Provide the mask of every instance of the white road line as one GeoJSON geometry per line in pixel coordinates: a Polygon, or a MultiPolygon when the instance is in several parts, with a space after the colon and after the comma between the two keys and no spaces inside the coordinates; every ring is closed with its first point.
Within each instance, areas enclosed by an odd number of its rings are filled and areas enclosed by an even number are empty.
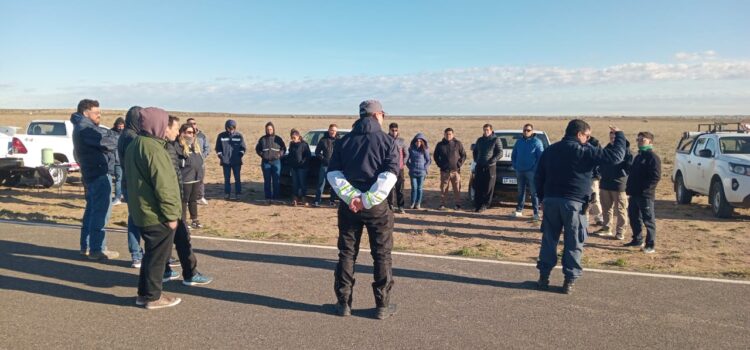
{"type": "MultiPolygon", "coordinates": [[[[740,280],[732,280],[678,275],[609,270],[586,268],[585,272],[592,272],[610,274],[684,280],[707,282],[711,282],[746,285],[750,285],[750,281],[740,280]]],[[[451,256],[434,255],[394,251],[392,255],[426,258],[482,263],[530,267],[536,267],[536,264],[532,263],[492,260],[451,256]]],[[[338,247],[307,244],[253,240],[232,238],[191,235],[191,238],[216,241],[246,243],[266,245],[321,249],[330,250],[337,250],[338,247]]],[[[50,227],[74,229],[80,229],[79,225],[28,222],[0,219],[0,223],[45,227],[50,227]]],[[[106,231],[126,233],[126,229],[108,229],[106,231]]],[[[362,249],[359,251],[369,252],[369,249],[362,249]]],[[[558,265],[555,269],[562,269],[558,265]]]]}

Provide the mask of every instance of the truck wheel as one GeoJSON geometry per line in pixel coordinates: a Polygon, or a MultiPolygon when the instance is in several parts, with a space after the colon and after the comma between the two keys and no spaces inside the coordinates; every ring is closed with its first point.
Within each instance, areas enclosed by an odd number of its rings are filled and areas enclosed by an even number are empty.
{"type": "Polygon", "coordinates": [[[49,173],[53,180],[53,184],[49,187],[54,188],[58,188],[62,187],[65,183],[67,179],[68,172],[67,167],[63,167],[59,166],[59,162],[57,160],[54,165],[48,168],[49,173]]]}
{"type": "Polygon", "coordinates": [[[714,216],[721,218],[729,218],[732,216],[733,210],[732,206],[727,202],[724,192],[722,184],[720,180],[713,180],[710,190],[710,198],[711,208],[714,216]]]}
{"type": "Polygon", "coordinates": [[[676,177],[674,188],[677,204],[690,204],[693,196],[693,192],[689,190],[685,187],[683,178],[681,174],[678,174],[676,177]]]}

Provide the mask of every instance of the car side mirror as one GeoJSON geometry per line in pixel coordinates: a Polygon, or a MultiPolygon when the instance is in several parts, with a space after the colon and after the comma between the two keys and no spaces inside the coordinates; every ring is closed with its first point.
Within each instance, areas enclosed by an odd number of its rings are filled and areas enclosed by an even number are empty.
{"type": "Polygon", "coordinates": [[[700,157],[709,158],[713,157],[713,153],[711,150],[707,149],[703,149],[699,151],[699,155],[700,157]]]}

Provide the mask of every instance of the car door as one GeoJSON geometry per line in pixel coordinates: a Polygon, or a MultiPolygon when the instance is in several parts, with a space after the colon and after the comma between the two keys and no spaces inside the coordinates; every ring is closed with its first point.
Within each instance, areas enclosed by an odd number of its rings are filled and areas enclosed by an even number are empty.
{"type": "Polygon", "coordinates": [[[701,159],[698,155],[698,152],[704,148],[707,140],[707,136],[701,136],[696,141],[692,151],[686,157],[687,161],[684,165],[685,171],[683,175],[683,179],[686,187],[691,190],[703,193],[699,186],[701,181],[700,168],[701,159]]]}
{"type": "Polygon", "coordinates": [[[711,178],[712,178],[715,165],[718,148],[718,146],[715,138],[708,138],[705,144],[704,149],[711,151],[711,157],[699,157],[698,163],[700,176],[700,191],[708,191],[710,187],[711,178]]]}

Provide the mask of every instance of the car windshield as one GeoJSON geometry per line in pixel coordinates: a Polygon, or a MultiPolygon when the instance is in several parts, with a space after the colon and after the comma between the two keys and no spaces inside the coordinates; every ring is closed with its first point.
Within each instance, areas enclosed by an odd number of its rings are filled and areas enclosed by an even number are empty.
{"type": "Polygon", "coordinates": [[[750,154],[750,136],[736,136],[734,137],[724,137],[720,138],[721,152],[724,154],[750,154]]]}
{"type": "Polygon", "coordinates": [[[28,128],[28,134],[31,135],[57,136],[66,136],[66,128],[64,123],[35,122],[30,124],[28,128]]]}
{"type": "MultiPolygon", "coordinates": [[[[503,150],[504,149],[512,149],[514,146],[517,140],[522,138],[524,136],[519,132],[498,132],[494,134],[501,140],[503,150]]],[[[537,136],[542,142],[544,148],[547,148],[548,142],[546,138],[541,136],[538,133],[537,136]]]]}
{"type": "MultiPolygon", "coordinates": [[[[322,139],[327,132],[328,131],[313,131],[306,133],[303,138],[303,140],[311,146],[316,146],[318,142],[322,139]]],[[[344,136],[349,132],[345,131],[338,131],[337,135],[338,135],[339,138],[344,136]]]]}

